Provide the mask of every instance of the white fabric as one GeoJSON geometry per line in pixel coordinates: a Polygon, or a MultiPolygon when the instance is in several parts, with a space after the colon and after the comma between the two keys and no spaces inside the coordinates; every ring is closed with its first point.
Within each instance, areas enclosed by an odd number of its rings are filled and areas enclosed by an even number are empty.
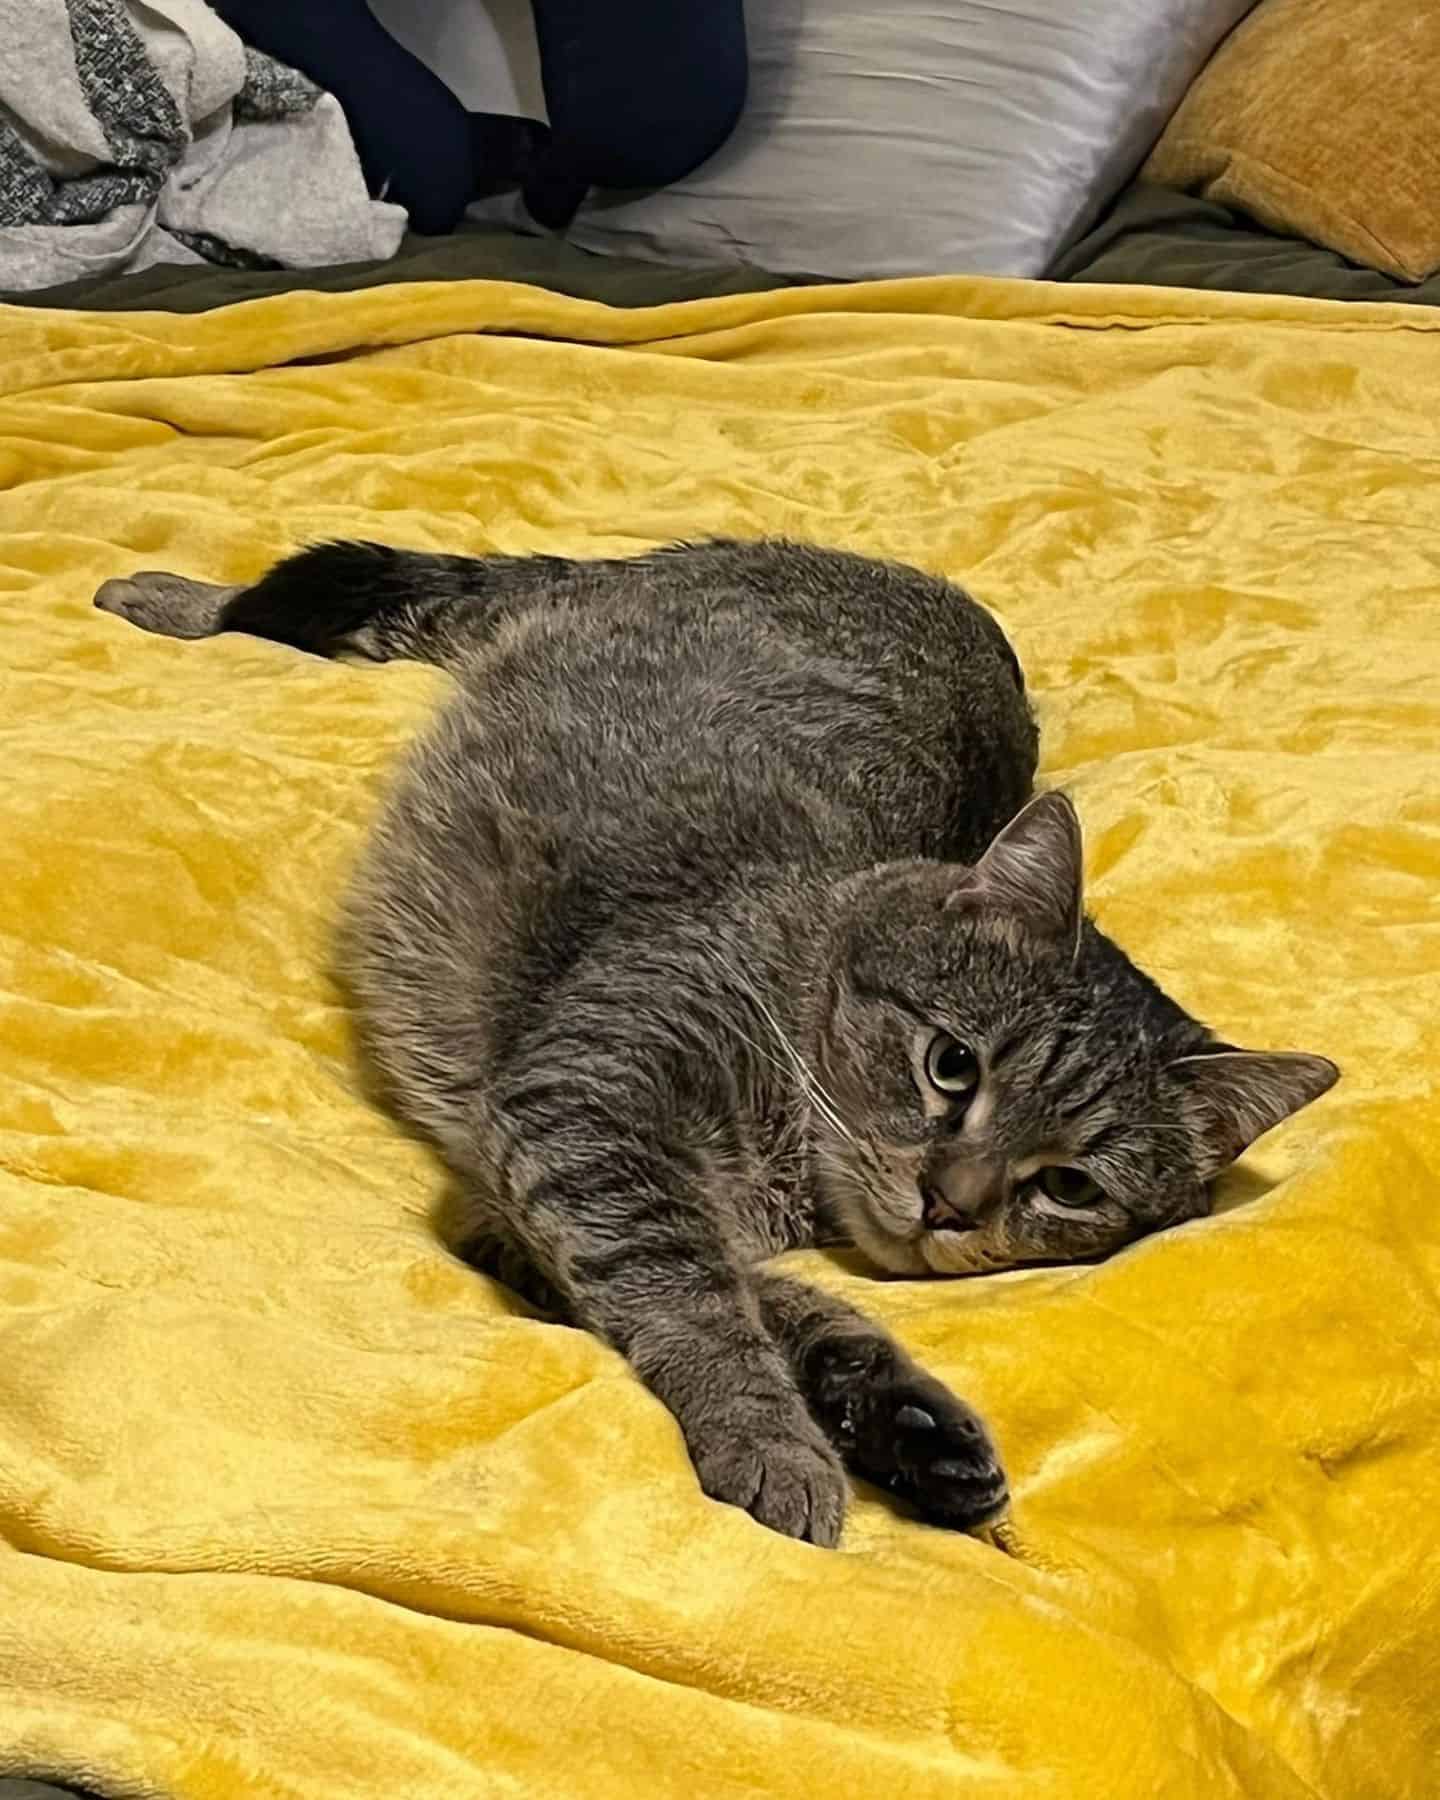
{"type": "Polygon", "coordinates": [[[33,0],[0,0],[0,116],[10,123],[42,166],[59,177],[92,167],[108,158],[108,148],[102,127],[88,109],[78,74],[68,12],[64,5],[36,5],[33,0]]]}
{"type": "Polygon", "coordinates": [[[129,7],[148,54],[184,118],[192,122],[206,119],[228,106],[245,82],[245,55],[242,41],[203,0],[141,0],[129,7]]]}
{"type": "Polygon", "coordinates": [[[1212,50],[1255,0],[748,0],[752,84],[746,110],[730,142],[690,177],[648,196],[587,205],[567,235],[585,249],[678,262],[739,264],[790,276],[877,277],[947,272],[1039,276],[1134,171],[1212,50]]]}

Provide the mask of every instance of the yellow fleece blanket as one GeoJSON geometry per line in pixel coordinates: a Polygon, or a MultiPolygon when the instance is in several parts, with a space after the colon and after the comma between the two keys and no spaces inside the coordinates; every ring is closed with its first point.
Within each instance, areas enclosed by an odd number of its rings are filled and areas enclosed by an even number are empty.
{"type": "Polygon", "coordinates": [[[899,1795],[1392,1800],[1440,1795],[1440,460],[1440,316],[1416,309],[943,280],[728,299],[626,313],[496,283],[270,298],[201,317],[0,313],[0,1770],[91,1780],[103,1793],[310,1800],[899,1795]],[[242,637],[189,646],[145,636],[89,608],[98,582],[146,565],[238,581],[306,538],[357,534],[425,548],[606,554],[716,532],[777,533],[908,559],[966,581],[1003,618],[1033,679],[1049,777],[1078,798],[1096,914],[1185,1004],[1242,1041],[1329,1053],[1346,1078],[1225,1183],[1217,1214],[1093,1267],[942,1284],[879,1282],[843,1259],[794,1260],[880,1317],[992,1419],[1015,1486],[1014,1516],[995,1544],[922,1527],[863,1495],[838,1553],[787,1542],[699,1494],[673,1422],[597,1341],[541,1321],[439,1249],[430,1224],[442,1173],[363,1099],[326,949],[336,899],[394,759],[445,693],[432,670],[333,666],[242,637]]]}

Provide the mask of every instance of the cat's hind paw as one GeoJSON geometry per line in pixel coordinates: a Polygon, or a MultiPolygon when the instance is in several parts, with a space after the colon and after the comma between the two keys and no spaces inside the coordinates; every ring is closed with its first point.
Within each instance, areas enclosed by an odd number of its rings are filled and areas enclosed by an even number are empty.
{"type": "Polygon", "coordinates": [[[227,603],[242,591],[239,587],[217,585],[159,571],[141,571],[130,577],[110,579],[101,585],[94,598],[94,606],[151,632],[181,639],[198,639],[217,634],[223,627],[223,612],[227,603]]]}

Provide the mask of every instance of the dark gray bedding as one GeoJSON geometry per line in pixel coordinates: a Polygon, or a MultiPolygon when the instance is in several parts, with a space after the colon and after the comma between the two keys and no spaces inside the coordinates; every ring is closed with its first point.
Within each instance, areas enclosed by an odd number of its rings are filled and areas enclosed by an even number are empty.
{"type": "Polygon", "coordinates": [[[1050,273],[1054,279],[1112,284],[1154,285],[1362,301],[1389,301],[1425,305],[1440,305],[1440,276],[1414,286],[1350,263],[1337,254],[1309,242],[1272,233],[1250,220],[1210,202],[1139,182],[1126,190],[1096,227],[1060,258],[1050,273]]]}
{"type": "MultiPolygon", "coordinates": [[[[619,306],[641,306],[725,294],[767,291],[793,284],[758,271],[732,268],[676,269],[636,259],[598,257],[555,239],[520,235],[499,227],[466,226],[449,238],[409,237],[389,261],[345,265],[317,270],[254,271],[198,266],[160,266],[132,276],[99,278],[12,297],[16,304],[113,310],[201,311],[236,301],[296,290],[343,291],[397,282],[481,278],[513,281],[619,306]]],[[[1058,260],[1051,279],[1129,285],[1153,285],[1428,305],[1440,304],[1440,275],[1414,287],[1353,264],[1309,242],[1280,236],[1206,201],[1138,182],[1124,192],[1098,224],[1058,260]]]]}
{"type": "Polygon", "coordinates": [[[555,239],[521,235],[502,228],[467,224],[450,237],[407,237],[396,256],[388,260],[302,270],[259,271],[196,265],[160,265],[133,275],[102,277],[7,297],[14,304],[110,311],[149,310],[190,313],[268,295],[300,290],[338,292],[400,282],[486,278],[517,282],[618,306],[643,306],[725,294],[767,291],[793,284],[757,271],[729,269],[676,269],[628,258],[601,258],[555,239]]]}

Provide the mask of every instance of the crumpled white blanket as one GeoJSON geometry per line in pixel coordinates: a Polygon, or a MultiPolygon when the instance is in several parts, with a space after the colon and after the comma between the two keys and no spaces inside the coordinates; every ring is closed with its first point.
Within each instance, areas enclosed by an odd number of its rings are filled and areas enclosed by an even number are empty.
{"type": "Polygon", "coordinates": [[[299,74],[247,47],[202,0],[0,0],[0,290],[27,291],[99,274],[137,270],[161,262],[300,267],[385,258],[397,249],[407,221],[403,209],[371,198],[339,103],[299,74]]]}

